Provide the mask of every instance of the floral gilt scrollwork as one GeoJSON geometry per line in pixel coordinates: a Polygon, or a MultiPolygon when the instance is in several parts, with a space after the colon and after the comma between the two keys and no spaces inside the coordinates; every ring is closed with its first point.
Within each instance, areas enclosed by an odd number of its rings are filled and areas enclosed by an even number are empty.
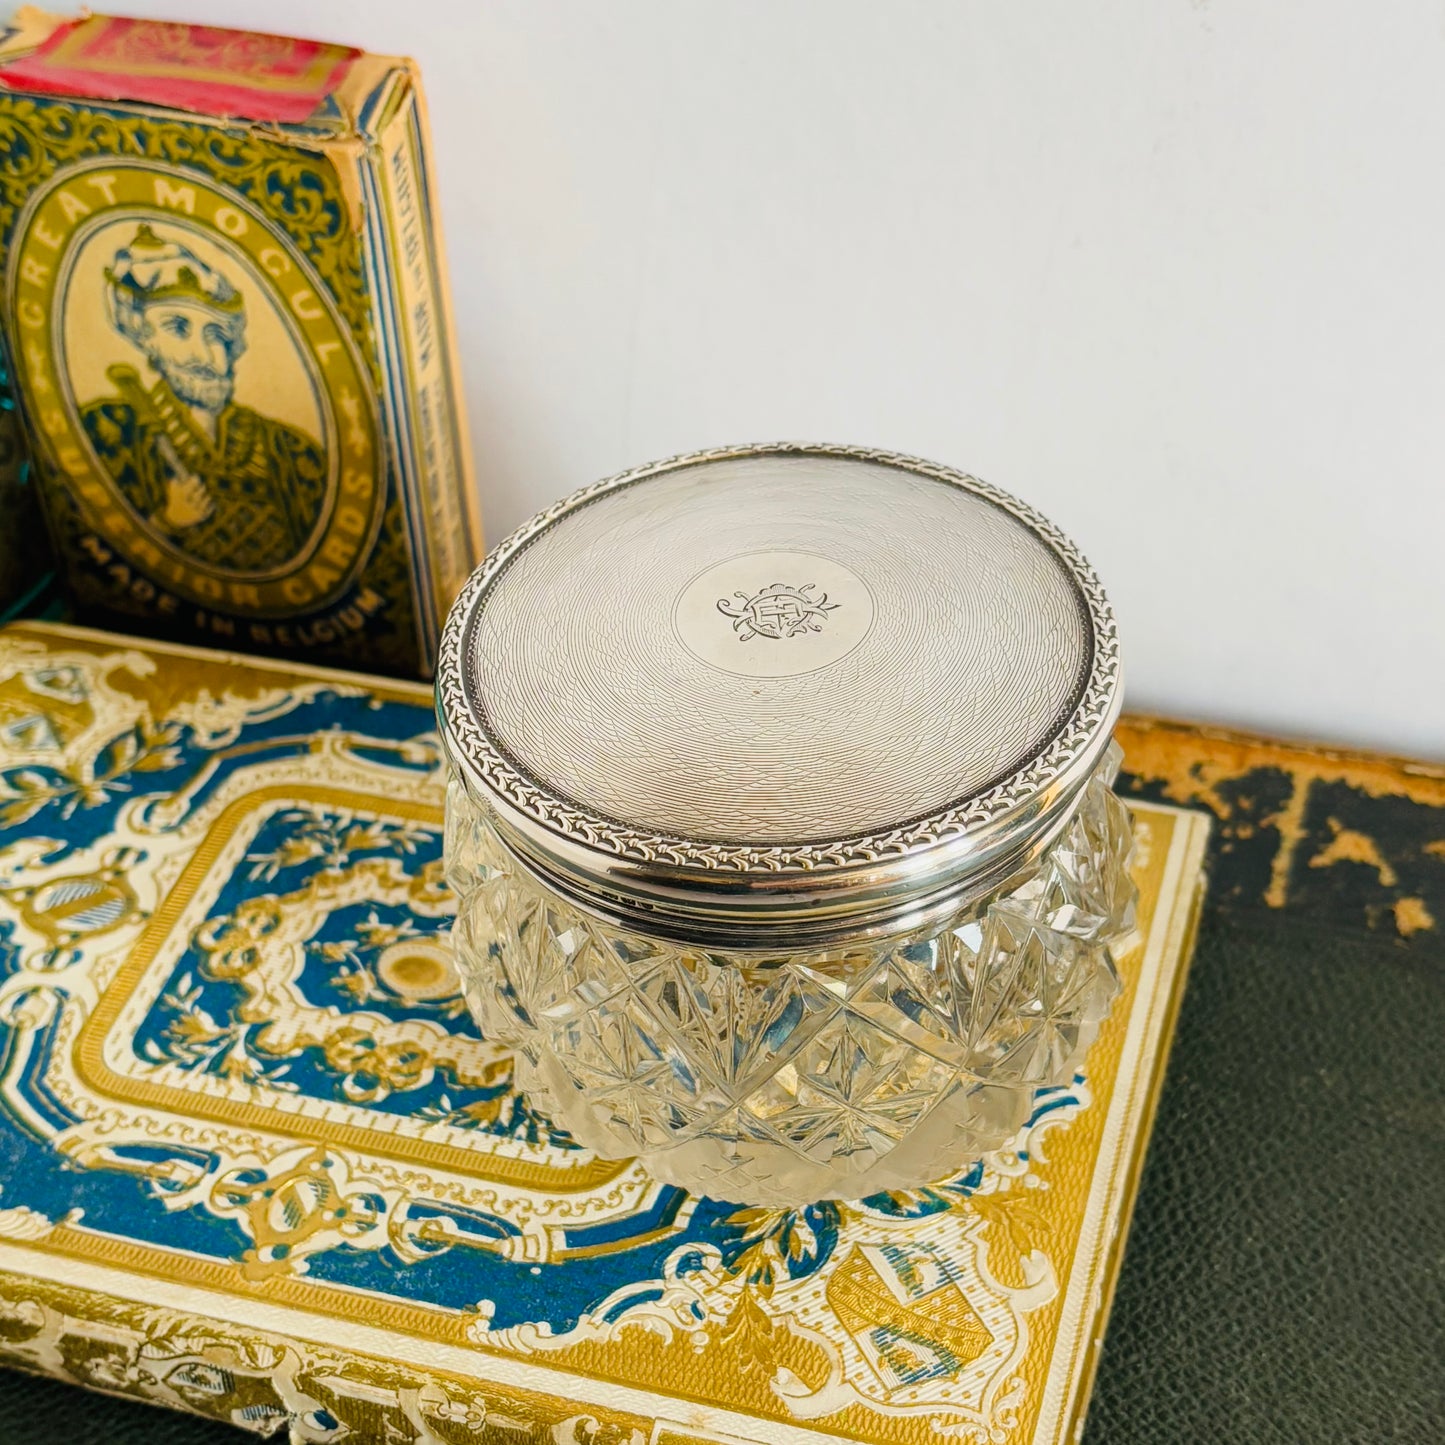
{"type": "Polygon", "coordinates": [[[156,1063],[294,1093],[298,1076],[330,1075],[337,1098],[353,1104],[377,1105],[396,1095],[416,1095],[415,1107],[441,1104],[434,1082],[482,1096],[468,1099],[472,1119],[497,1125],[508,1113],[496,1100],[510,1090],[510,1067],[506,1056],[466,1031],[448,1027],[466,1016],[443,934],[450,901],[440,880],[437,833],[414,824],[359,819],[352,811],[288,808],[271,816],[245,860],[248,879],[296,883],[280,893],[248,893],[229,911],[209,917],[193,934],[191,961],[160,1000],[156,1017],[164,1026],[143,1028],[137,1037],[144,1056],[156,1063]],[[339,992],[352,1007],[340,1013],[331,1000],[339,992]]]}
{"type": "Polygon", "coordinates": [[[116,794],[130,792],[134,785],[134,775],[167,771],[178,765],[180,732],[178,724],[143,721],[102,750],[88,767],[79,773],[62,768],[24,767],[7,772],[2,782],[8,797],[0,803],[0,827],[19,827],[48,806],[55,803],[62,819],[69,819],[78,808],[92,808],[112,800],[116,794]]]}

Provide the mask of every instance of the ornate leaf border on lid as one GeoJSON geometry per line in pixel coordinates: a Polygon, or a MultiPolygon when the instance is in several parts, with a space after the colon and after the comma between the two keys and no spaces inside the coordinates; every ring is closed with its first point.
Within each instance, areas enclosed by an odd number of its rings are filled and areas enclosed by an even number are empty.
{"type": "Polygon", "coordinates": [[[968,474],[905,454],[848,445],[784,442],[724,447],[677,455],[614,475],[567,496],[530,519],[499,544],[467,581],[450,611],[440,642],[436,686],[440,726],[486,787],[527,818],[569,840],[617,858],[711,871],[781,873],[868,864],[913,853],[981,829],[1028,804],[1093,750],[1102,749],[1121,705],[1121,671],[1115,617],[1095,572],[1073,543],[1043,515],[1008,493],[968,474]],[[602,494],[658,474],[698,464],[771,454],[823,456],[895,467],[962,488],[994,504],[1031,529],[1059,556],[1079,589],[1092,627],[1093,663],[1080,701],[1044,752],[988,790],[962,803],[884,832],[794,845],[757,845],[712,843],[640,830],[585,808],[548,790],[518,769],[480,725],[467,658],[467,642],[480,597],[519,550],[560,518],[602,494]]]}

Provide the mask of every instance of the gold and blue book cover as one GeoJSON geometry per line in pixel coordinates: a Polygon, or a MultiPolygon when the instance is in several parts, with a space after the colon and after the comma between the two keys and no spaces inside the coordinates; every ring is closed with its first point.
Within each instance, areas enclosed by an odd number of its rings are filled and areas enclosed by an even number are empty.
{"type": "Polygon", "coordinates": [[[1026,1125],[1007,1147],[926,1188],[784,1210],[699,1198],[581,1149],[513,1088],[510,1057],[479,1035],[460,995],[446,939],[453,904],[443,879],[442,760],[425,687],[34,622],[0,629],[0,1363],[300,1440],[539,1440],[588,1445],[961,1441],[1005,1445],[1076,1439],[1108,1308],[1190,948],[1207,824],[1199,813],[1137,800],[1138,933],[1118,962],[1124,989],[1079,1075],[1037,1097],[1026,1125]]]}
{"type": "Polygon", "coordinates": [[[88,16],[65,19],[26,8],[0,34],[0,237],[5,345],[44,510],[70,600],[80,617],[155,636],[416,677],[429,676],[441,618],[482,549],[447,302],[419,78],[412,64],[329,44],[199,26],[88,16]]]}

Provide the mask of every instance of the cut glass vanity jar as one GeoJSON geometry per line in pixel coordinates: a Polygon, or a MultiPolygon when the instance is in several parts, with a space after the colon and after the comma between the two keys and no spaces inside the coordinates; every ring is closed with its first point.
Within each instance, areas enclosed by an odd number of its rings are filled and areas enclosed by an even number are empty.
{"type": "Polygon", "coordinates": [[[1093,571],[1070,543],[1034,510],[974,478],[908,457],[843,447],[776,444],[669,459],[598,483],[540,514],[497,548],[458,597],[443,636],[437,682],[439,721],[449,764],[446,859],[459,910],[453,938],[467,999],[485,1035],[515,1050],[519,1085],[582,1144],[607,1157],[641,1156],[656,1177],[725,1199],[780,1206],[915,1186],[944,1177],[1009,1140],[1041,1089],[1070,1081],[1119,987],[1110,951],[1133,927],[1129,815],[1112,792],[1120,677],[1114,620],[1093,571]]]}

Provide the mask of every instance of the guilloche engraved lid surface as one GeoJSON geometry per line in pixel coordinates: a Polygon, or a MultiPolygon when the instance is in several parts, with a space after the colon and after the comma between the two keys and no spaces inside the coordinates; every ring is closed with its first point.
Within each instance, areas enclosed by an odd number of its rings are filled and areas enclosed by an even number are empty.
{"type": "Polygon", "coordinates": [[[893,930],[945,912],[1010,877],[1053,840],[1107,744],[1121,701],[1115,622],[1094,573],[1068,540],[1032,508],[972,477],[903,455],[845,447],[778,443],[676,457],[597,483],[540,514],[496,549],[458,597],[443,638],[436,693],[444,744],[471,793],[494,810],[500,834],[525,863],[580,904],[646,931],[721,946],[775,948],[893,930]]]}

